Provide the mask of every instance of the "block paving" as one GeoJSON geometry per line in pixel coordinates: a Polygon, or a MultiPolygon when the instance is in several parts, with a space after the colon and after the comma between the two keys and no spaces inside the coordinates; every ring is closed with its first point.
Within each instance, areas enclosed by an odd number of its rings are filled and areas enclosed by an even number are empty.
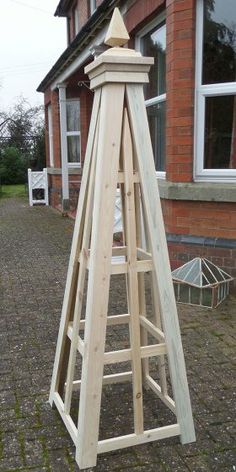
{"type": "MultiPolygon", "coordinates": [[[[68,262],[74,220],[63,217],[53,209],[43,206],[29,207],[27,199],[0,199],[0,415],[0,472],[32,471],[37,472],[74,472],[79,470],[74,458],[75,448],[56,410],[49,407],[48,398],[68,262]]],[[[236,425],[235,402],[235,328],[236,298],[232,295],[215,310],[179,305],[178,310],[197,437],[197,442],[189,445],[181,445],[179,438],[174,438],[113,452],[99,456],[95,472],[127,471],[140,472],[225,472],[236,471],[236,444],[235,437],[236,425]]],[[[109,431],[126,428],[126,414],[132,410],[129,387],[124,384],[106,388],[102,404],[102,429],[109,431]]],[[[145,413],[150,428],[169,420],[161,404],[149,392],[145,392],[146,402],[145,413]]],[[[111,307],[115,308],[120,304],[123,288],[118,278],[113,288],[111,307]]]]}

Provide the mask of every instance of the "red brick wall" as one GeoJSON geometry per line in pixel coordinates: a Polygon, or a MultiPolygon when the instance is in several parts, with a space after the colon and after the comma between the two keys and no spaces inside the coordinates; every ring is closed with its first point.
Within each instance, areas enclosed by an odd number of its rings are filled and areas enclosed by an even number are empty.
{"type": "Polygon", "coordinates": [[[147,0],[145,1],[141,0],[137,0],[127,8],[128,10],[124,17],[125,24],[127,29],[129,33],[134,31],[138,28],[140,29],[144,23],[151,20],[151,18],[159,14],[165,7],[165,2],[162,0],[147,0]]]}
{"type": "Polygon", "coordinates": [[[55,208],[56,208],[60,209],[61,203],[61,176],[59,175],[50,175],[49,173],[48,177],[49,189],[49,204],[55,208]]]}
{"type": "Polygon", "coordinates": [[[162,200],[162,206],[166,230],[168,233],[193,235],[217,238],[236,239],[236,205],[232,203],[207,202],[162,200]]]}
{"type": "Polygon", "coordinates": [[[195,49],[195,0],[167,0],[167,18],[166,22],[167,28],[167,47],[166,51],[167,63],[167,113],[166,117],[167,127],[166,152],[167,156],[166,169],[167,180],[178,182],[188,182],[192,181],[193,175],[193,135],[194,113],[194,93],[195,49]]]}
{"type": "MultiPolygon", "coordinates": [[[[166,6],[167,42],[167,92],[166,169],[167,180],[175,182],[191,182],[193,178],[194,99],[195,49],[195,14],[196,4],[195,0],[144,0],[136,0],[130,4],[124,18],[128,30],[132,36],[130,44],[134,42],[135,33],[159,14],[166,6]]],[[[180,234],[231,239],[236,239],[236,224],[235,205],[227,203],[166,200],[162,200],[166,229],[168,233],[180,234]]],[[[81,137],[82,159],[84,159],[93,95],[85,86],[77,87],[78,80],[87,80],[82,70],[70,79],[67,90],[68,96],[80,96],[81,112],[81,137]]],[[[60,141],[58,121],[59,117],[58,113],[57,92],[54,92],[54,98],[48,97],[52,102],[53,109],[55,166],[60,166],[60,141]]],[[[81,17],[85,22],[87,4],[86,0],[81,0],[79,4],[81,9],[81,17]]],[[[98,0],[97,5],[102,2],[98,0]]]]}
{"type": "Polygon", "coordinates": [[[61,163],[60,142],[60,122],[59,103],[59,99],[58,90],[51,92],[51,101],[52,111],[53,133],[53,139],[54,161],[54,167],[61,167],[61,163]]]}
{"type": "Polygon", "coordinates": [[[49,131],[48,114],[48,108],[49,104],[48,104],[44,106],[45,122],[45,141],[46,159],[46,166],[48,167],[50,165],[49,162],[50,161],[49,154],[49,131]]]}
{"type": "Polygon", "coordinates": [[[69,37],[69,42],[71,43],[73,40],[75,36],[74,26],[74,22],[73,17],[72,10],[70,10],[68,19],[69,37]]]}
{"type": "Polygon", "coordinates": [[[76,35],[75,28],[75,19],[74,21],[75,7],[79,8],[78,9],[79,15],[79,30],[81,29],[88,19],[89,15],[89,8],[88,1],[86,0],[76,0],[72,5],[68,12],[69,24],[69,41],[72,42],[76,35]]]}
{"type": "Polygon", "coordinates": [[[79,20],[80,28],[85,24],[89,16],[88,3],[88,1],[86,0],[79,0],[79,20]]]}
{"type": "Polygon", "coordinates": [[[49,150],[48,127],[48,118],[47,109],[49,104],[51,104],[52,117],[53,135],[53,141],[54,163],[54,167],[61,167],[60,143],[60,124],[59,105],[58,90],[52,91],[48,88],[44,96],[45,107],[46,111],[45,116],[46,132],[45,136],[46,144],[46,160],[47,166],[50,166],[49,154],[49,150]]]}
{"type": "Polygon", "coordinates": [[[94,96],[93,92],[90,91],[84,87],[83,89],[83,93],[81,95],[81,147],[82,163],[83,163],[85,155],[87,143],[88,134],[91,115],[93,100],[94,96]]]}

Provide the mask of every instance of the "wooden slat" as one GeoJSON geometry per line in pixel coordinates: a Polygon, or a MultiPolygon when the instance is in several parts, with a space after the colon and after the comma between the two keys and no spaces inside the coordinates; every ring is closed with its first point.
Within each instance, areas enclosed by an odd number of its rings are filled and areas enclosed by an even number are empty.
{"type": "MultiPolygon", "coordinates": [[[[136,184],[134,189],[135,193],[135,198],[136,220],[137,246],[137,258],[142,260],[145,252],[141,249],[142,243],[142,235],[143,231],[142,226],[143,225],[141,209],[140,190],[140,186],[136,184]]],[[[145,317],[146,315],[146,307],[145,288],[145,284],[144,273],[138,273],[138,282],[139,304],[139,314],[145,317]]],[[[145,386],[146,377],[149,373],[149,358],[144,358],[146,359],[142,359],[142,367],[143,383],[145,386]]],[[[147,331],[140,325],[140,333],[141,345],[144,346],[148,344],[148,338],[147,331]]],[[[134,167],[137,168],[137,162],[135,152],[134,155],[134,167]]]]}
{"type": "MultiPolygon", "coordinates": [[[[124,183],[124,172],[120,171],[118,173],[118,182],[119,184],[124,183]]],[[[138,172],[134,172],[132,178],[134,183],[139,183],[139,176],[138,172]]]]}
{"type": "Polygon", "coordinates": [[[150,357],[153,356],[158,356],[167,353],[166,346],[165,342],[160,344],[150,345],[141,347],[141,357],[144,358],[150,357]]]}
{"type": "MultiPolygon", "coordinates": [[[[111,266],[111,275],[126,274],[127,274],[128,270],[128,267],[127,262],[121,262],[117,261],[117,262],[113,260],[111,266]]],[[[149,272],[153,270],[153,265],[152,261],[149,257],[147,260],[138,260],[137,263],[137,271],[140,272],[149,272]]],[[[78,258],[78,262],[82,263],[81,262],[84,260],[85,256],[87,260],[86,264],[86,267],[89,271],[90,265],[90,251],[89,251],[85,253],[85,254],[81,252],[78,258]]],[[[113,257],[126,255],[126,250],[122,249],[119,252],[118,250],[111,256],[113,257]]],[[[114,250],[115,249],[120,249],[118,248],[113,248],[113,252],[114,250]]]]}
{"type": "Polygon", "coordinates": [[[176,414],[175,402],[173,400],[169,395],[163,395],[161,387],[149,374],[146,379],[147,383],[148,386],[152,389],[154,393],[158,395],[159,397],[168,408],[175,414],[176,414]]]}
{"type": "Polygon", "coordinates": [[[134,418],[134,430],[137,435],[143,433],[143,405],[142,382],[141,357],[140,347],[141,343],[140,338],[139,307],[137,265],[137,247],[136,224],[133,173],[133,151],[132,146],[131,137],[126,108],[124,111],[123,136],[121,150],[121,156],[123,161],[124,177],[124,222],[127,250],[127,282],[130,319],[130,326],[131,361],[133,376],[133,396],[134,418]]]}
{"type": "Polygon", "coordinates": [[[127,349],[119,350],[115,351],[105,352],[104,355],[104,365],[106,365],[124,362],[132,360],[131,359],[131,349],[129,348],[127,349]]]}
{"type": "Polygon", "coordinates": [[[165,342],[164,334],[160,329],[156,327],[145,317],[141,315],[140,318],[140,322],[141,324],[150,334],[161,342],[165,342]]]}
{"type": "Polygon", "coordinates": [[[109,293],[110,271],[112,252],[113,226],[119,161],[124,94],[124,86],[119,84],[106,84],[102,90],[98,139],[96,177],[94,193],[93,224],[92,229],[90,259],[90,269],[88,279],[86,321],[84,340],[84,354],[82,370],[78,427],[78,441],[76,451],[76,458],[81,469],[96,465],[97,448],[103,371],[103,367],[106,327],[109,293]]]}
{"type": "MultiPolygon", "coordinates": [[[[151,260],[152,258],[152,257],[151,253],[148,252],[143,249],[142,250],[139,246],[137,249],[137,257],[142,260],[151,260]]],[[[142,224],[141,222],[140,220],[140,224],[142,224]]]]}
{"type": "MultiPolygon", "coordinates": [[[[128,262],[122,262],[124,263],[117,262],[113,262],[111,265],[111,275],[126,274],[128,273],[129,269],[129,267],[128,262]]],[[[144,260],[140,261],[137,261],[136,264],[137,267],[136,268],[137,272],[148,272],[153,270],[153,264],[151,260],[144,260]]]]}
{"type": "Polygon", "coordinates": [[[125,256],[127,254],[127,250],[126,246],[116,246],[118,247],[113,247],[112,250],[112,256],[125,256]]]}
{"type": "MultiPolygon", "coordinates": [[[[119,350],[115,351],[105,352],[104,357],[104,364],[111,364],[129,361],[133,358],[132,357],[131,355],[132,351],[129,347],[128,349],[119,350]]],[[[139,358],[142,359],[154,356],[158,356],[161,355],[166,354],[166,345],[163,343],[159,344],[145,346],[141,346],[139,349],[139,358]]]]}
{"type": "MultiPolygon", "coordinates": [[[[76,344],[76,348],[83,357],[84,354],[84,342],[80,336],[78,335],[77,334],[76,344]]],[[[68,329],[67,334],[69,339],[72,340],[73,334],[73,326],[71,322],[68,327],[68,329]]]]}
{"type": "MultiPolygon", "coordinates": [[[[125,324],[129,323],[130,319],[130,315],[128,314],[119,314],[121,315],[116,315],[108,316],[107,319],[107,326],[114,325],[118,325],[125,324]]],[[[80,323],[80,328],[78,329],[83,330],[85,327],[85,320],[81,320],[80,323]]]]}
{"type": "Polygon", "coordinates": [[[51,383],[49,401],[52,406],[53,402],[53,398],[54,392],[61,391],[64,385],[69,354],[67,334],[67,327],[72,313],[76,287],[78,271],[78,258],[80,250],[82,237],[82,228],[84,216],[84,212],[87,196],[88,180],[90,169],[91,158],[95,136],[95,132],[100,104],[101,91],[97,90],[94,97],[94,102],[90,125],[82,179],[76,219],[74,229],[70,258],[69,263],[64,297],[59,331],[51,383]]]}
{"type": "MultiPolygon", "coordinates": [[[[111,374],[103,376],[103,385],[113,384],[120,383],[128,382],[132,380],[132,371],[130,371],[128,372],[121,373],[115,374],[111,374]]],[[[81,384],[81,380],[77,380],[73,382],[73,391],[77,391],[80,390],[81,384]]]]}
{"type": "Polygon", "coordinates": [[[135,435],[137,434],[132,434],[118,437],[99,441],[98,444],[98,453],[103,453],[119,449],[146,443],[166,438],[176,436],[180,434],[180,428],[178,424],[170,425],[154,429],[144,431],[143,434],[135,435]]]}
{"type": "Polygon", "coordinates": [[[64,413],[64,404],[59,394],[58,393],[54,393],[53,395],[53,399],[52,399],[55,404],[60,415],[69,433],[74,444],[76,445],[77,441],[78,434],[77,429],[70,415],[64,413]]]}
{"type": "Polygon", "coordinates": [[[154,165],[154,161],[142,86],[133,84],[126,86],[127,96],[127,101],[134,145],[136,151],[144,205],[150,236],[151,249],[160,298],[160,302],[163,316],[163,325],[167,346],[171,378],[176,404],[177,417],[180,427],[182,444],[195,441],[195,434],[184,359],[172,280],[167,246],[158,188],[154,165]]]}
{"type": "MultiPolygon", "coordinates": [[[[156,274],[153,270],[150,275],[151,283],[151,298],[153,307],[153,312],[155,325],[157,329],[161,330],[161,333],[163,333],[162,329],[161,312],[161,307],[160,300],[158,292],[158,287],[156,278],[156,274]]],[[[160,356],[157,361],[158,365],[158,371],[160,378],[160,383],[161,391],[164,396],[168,396],[168,389],[166,373],[166,362],[164,356],[160,356]]],[[[146,242],[147,247],[150,249],[151,245],[150,240],[150,234],[147,228],[147,223],[146,218],[144,218],[145,222],[146,242]]]]}
{"type": "Polygon", "coordinates": [[[127,270],[128,270],[127,266],[127,262],[121,262],[123,263],[117,262],[113,262],[111,265],[111,275],[127,274],[127,270]]]}
{"type": "Polygon", "coordinates": [[[64,407],[66,415],[70,412],[73,384],[77,348],[83,356],[84,348],[81,342],[78,343],[78,336],[83,300],[83,296],[86,272],[90,239],[91,233],[94,187],[96,163],[96,157],[98,134],[99,117],[98,119],[95,134],[94,148],[93,149],[89,183],[88,188],[87,204],[86,207],[82,242],[80,254],[81,258],[79,269],[77,286],[75,300],[74,315],[71,339],[70,352],[67,372],[64,407]]]}
{"type": "MultiPolygon", "coordinates": [[[[161,308],[160,299],[157,288],[156,280],[156,276],[155,272],[151,272],[151,294],[153,306],[154,316],[156,327],[157,329],[162,330],[161,308]]],[[[167,379],[166,374],[165,359],[164,357],[160,357],[159,359],[158,357],[158,368],[160,379],[160,384],[162,393],[164,396],[168,395],[168,390],[167,379]]]]}
{"type": "Polygon", "coordinates": [[[137,261],[137,272],[148,272],[153,270],[153,262],[150,260],[140,260],[142,261],[137,261]]]}

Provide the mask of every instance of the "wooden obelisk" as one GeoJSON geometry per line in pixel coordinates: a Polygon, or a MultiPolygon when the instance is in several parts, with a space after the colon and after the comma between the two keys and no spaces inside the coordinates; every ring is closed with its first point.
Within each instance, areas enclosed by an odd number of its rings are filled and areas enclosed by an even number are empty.
{"type": "Polygon", "coordinates": [[[133,50],[121,48],[129,38],[119,11],[115,9],[105,42],[113,47],[100,56],[85,69],[95,93],[80,194],[71,251],[51,386],[50,403],[55,404],[76,447],[76,459],[80,468],[92,467],[96,465],[97,454],[108,451],[173,436],[180,435],[182,443],[195,441],[194,428],[177,313],[158,189],[143,93],[143,84],[148,82],[148,71],[154,59],[145,57],[133,50]],[[131,434],[98,441],[102,384],[131,382],[133,390],[134,430],[131,434]],[[176,416],[175,424],[144,430],[143,411],[143,385],[148,386],[176,416]],[[108,316],[108,306],[110,279],[115,274],[125,274],[127,291],[128,314],[108,316]],[[129,324],[130,348],[105,353],[106,326],[129,324]],[[115,202],[117,187],[120,187],[122,204],[124,233],[124,247],[112,248],[115,202]],[[145,306],[144,272],[150,273],[153,297],[154,322],[147,318],[145,306]],[[121,363],[125,361],[131,362],[131,371],[103,376],[104,365],[121,363]],[[72,391],[80,389],[78,424],[74,422],[71,416],[72,391]],[[149,359],[156,355],[160,381],[155,381],[149,370],[149,359]],[[164,362],[165,355],[168,360],[174,400],[169,396],[164,362]],[[82,374],[80,380],[74,380],[77,351],[82,357],[82,374]],[[82,304],[86,273],[88,278],[85,319],[81,319],[82,304]],[[122,254],[124,260],[117,263],[111,257],[122,254]],[[155,340],[155,344],[148,344],[148,332],[155,340]],[[145,244],[142,236],[143,230],[145,234],[145,244]],[[84,330],[84,338],[79,334],[84,330]]]}

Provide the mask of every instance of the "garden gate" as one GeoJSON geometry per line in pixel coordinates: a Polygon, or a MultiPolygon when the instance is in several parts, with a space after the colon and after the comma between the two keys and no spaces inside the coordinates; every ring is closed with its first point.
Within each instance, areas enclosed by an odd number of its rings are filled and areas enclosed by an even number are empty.
{"type": "Polygon", "coordinates": [[[28,169],[28,181],[29,197],[29,201],[31,207],[35,204],[44,204],[49,205],[48,192],[48,186],[47,169],[45,168],[44,167],[43,171],[37,172],[32,172],[31,169],[28,169]]]}

